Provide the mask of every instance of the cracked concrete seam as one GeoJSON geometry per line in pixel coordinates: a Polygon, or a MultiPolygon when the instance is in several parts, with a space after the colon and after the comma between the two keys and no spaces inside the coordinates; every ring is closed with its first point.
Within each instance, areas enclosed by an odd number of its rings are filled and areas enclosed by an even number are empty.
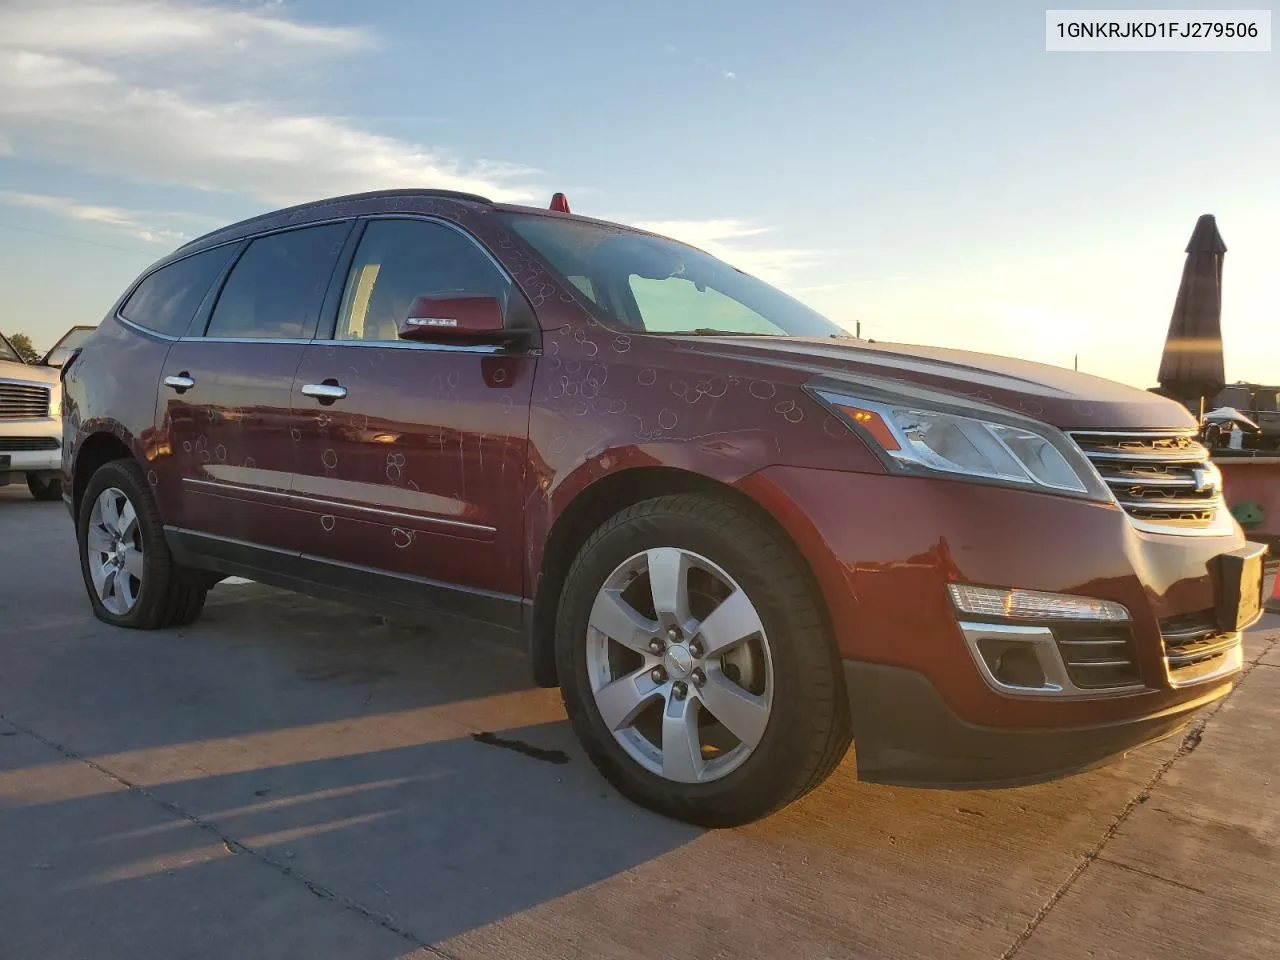
{"type": "Polygon", "coordinates": [[[1232,690],[1213,705],[1209,712],[1191,724],[1174,754],[1164,761],[1142,789],[1128,801],[1092,849],[1084,855],[1064,881],[1049,897],[1010,946],[1000,956],[999,960],[1012,960],[1029,940],[1054,907],[1060,902],[1093,862],[1102,858],[1100,854],[1137,807],[1145,803],[1175,763],[1192,752],[1200,745],[1205,727],[1238,692],[1256,667],[1262,665],[1261,661],[1280,641],[1280,633],[1267,637],[1266,645],[1253,659],[1249,660],[1239,676],[1232,690]]]}
{"type": "Polygon", "coordinates": [[[0,723],[6,723],[16,730],[53,750],[66,759],[81,763],[132,793],[139,795],[216,838],[232,855],[245,854],[274,869],[285,877],[299,882],[315,896],[355,914],[395,934],[414,947],[440,960],[458,960],[398,924],[391,916],[376,911],[343,894],[329,888],[293,867],[223,832],[214,824],[130,781],[104,766],[0,713],[0,723]]]}

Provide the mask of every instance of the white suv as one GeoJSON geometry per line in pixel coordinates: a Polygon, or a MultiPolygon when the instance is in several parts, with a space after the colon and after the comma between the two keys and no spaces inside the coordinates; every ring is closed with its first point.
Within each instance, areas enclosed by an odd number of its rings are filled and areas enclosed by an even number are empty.
{"type": "Polygon", "coordinates": [[[60,368],[93,328],[76,326],[63,337],[39,364],[28,364],[0,333],[0,487],[24,476],[31,493],[38,500],[57,500],[61,493],[61,440],[62,436],[60,368]]]}

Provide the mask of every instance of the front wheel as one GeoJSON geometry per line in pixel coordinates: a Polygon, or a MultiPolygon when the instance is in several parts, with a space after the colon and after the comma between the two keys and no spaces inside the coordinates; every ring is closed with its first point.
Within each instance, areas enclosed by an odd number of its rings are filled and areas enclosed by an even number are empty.
{"type": "Polygon", "coordinates": [[[52,501],[60,499],[62,491],[61,480],[56,476],[49,479],[43,479],[34,474],[28,474],[27,483],[30,494],[38,501],[52,501]]]}
{"type": "Polygon", "coordinates": [[[766,526],[732,504],[692,495],[647,500],[616,515],[588,538],[568,574],[559,609],[556,642],[562,693],[570,719],[591,760],[626,797],[661,813],[704,826],[730,826],[757,819],[794,800],[824,780],[845,753],[850,739],[848,710],[833,643],[814,589],[793,550],[766,526]]]}
{"type": "Polygon", "coordinates": [[[162,521],[141,469],[131,460],[115,460],[102,465],[90,478],[80,505],[77,530],[82,573],[95,616],[110,624],[138,629],[152,629],[190,624],[202,611],[207,591],[173,561],[165,541],[162,521]]]}

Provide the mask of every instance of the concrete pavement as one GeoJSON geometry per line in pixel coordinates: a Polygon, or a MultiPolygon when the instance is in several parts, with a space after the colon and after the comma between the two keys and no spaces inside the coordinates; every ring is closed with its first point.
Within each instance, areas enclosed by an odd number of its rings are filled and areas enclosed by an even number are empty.
{"type": "Polygon", "coordinates": [[[37,504],[14,486],[0,493],[0,958],[263,958],[784,957],[1273,957],[1280,941],[1280,894],[1272,875],[1280,850],[1280,616],[1250,634],[1246,677],[1230,699],[1186,734],[1137,751],[1117,765],[1054,783],[1008,791],[927,792],[858,784],[849,759],[822,789],[779,815],[741,830],[704,832],[641,811],[617,796],[587,763],[565,723],[557,692],[530,688],[524,659],[474,631],[388,624],[376,616],[250,584],[220,585],[198,624],[186,630],[142,633],[111,629],[92,619],[79,577],[69,521],[61,504],[37,504]]]}

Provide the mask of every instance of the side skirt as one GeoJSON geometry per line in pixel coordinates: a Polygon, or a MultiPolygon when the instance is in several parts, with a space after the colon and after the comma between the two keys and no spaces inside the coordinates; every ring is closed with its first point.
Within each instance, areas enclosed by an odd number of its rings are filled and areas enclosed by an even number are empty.
{"type": "Polygon", "coordinates": [[[407,614],[441,616],[498,626],[510,634],[510,646],[527,652],[526,624],[531,601],[511,595],[460,587],[440,582],[263,546],[236,539],[165,526],[166,541],[173,558],[183,566],[251,580],[324,599],[331,599],[377,609],[389,615],[396,610],[407,614]]]}

